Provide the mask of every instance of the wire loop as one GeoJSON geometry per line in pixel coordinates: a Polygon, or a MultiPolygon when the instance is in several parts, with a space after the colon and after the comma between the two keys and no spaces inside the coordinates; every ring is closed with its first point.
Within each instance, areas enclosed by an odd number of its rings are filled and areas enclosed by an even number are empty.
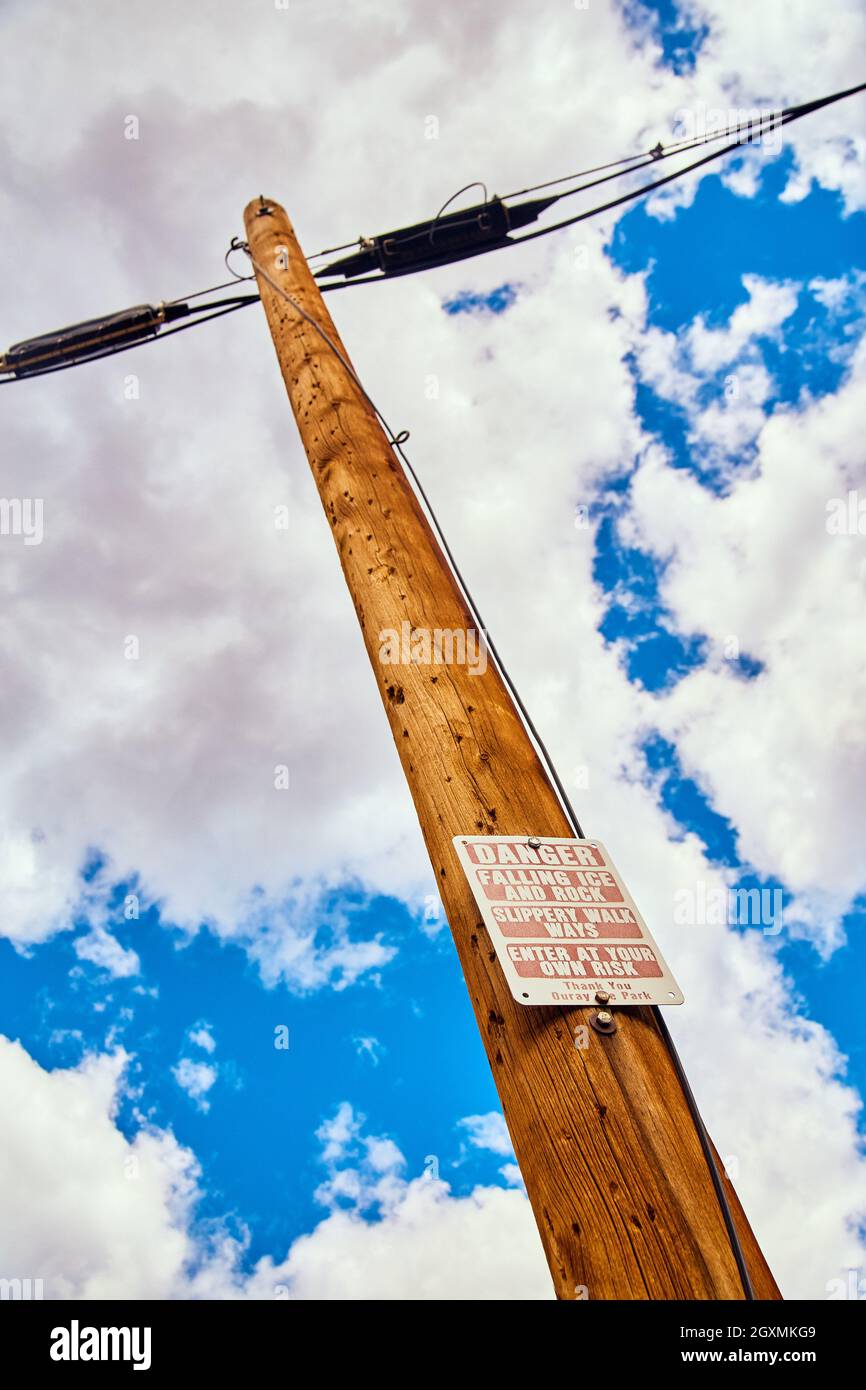
{"type": "Polygon", "coordinates": [[[224,263],[228,272],[238,281],[246,281],[255,279],[255,274],[246,275],[242,275],[235,271],[229,263],[229,258],[232,253],[239,250],[243,251],[248,255],[250,255],[248,243],[237,236],[233,236],[224,257],[224,263]]]}

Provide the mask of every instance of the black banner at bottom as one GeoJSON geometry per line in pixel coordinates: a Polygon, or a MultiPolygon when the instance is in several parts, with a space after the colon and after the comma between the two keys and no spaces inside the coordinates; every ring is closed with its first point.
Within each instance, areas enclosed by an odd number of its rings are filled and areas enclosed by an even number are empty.
{"type": "Polygon", "coordinates": [[[310,1359],[331,1374],[387,1368],[403,1376],[417,1370],[420,1357],[428,1375],[438,1362],[449,1376],[473,1362],[520,1371],[524,1358],[537,1378],[540,1369],[590,1371],[610,1376],[641,1369],[761,1366],[770,1371],[795,1365],[826,1373],[854,1361],[864,1332],[863,1310],[858,1301],[762,1303],[627,1302],[527,1303],[516,1317],[513,1304],[448,1303],[449,1326],[429,1303],[300,1303],[290,1299],[271,1302],[0,1302],[4,1364],[58,1378],[140,1373],[161,1380],[166,1373],[213,1370],[222,1376],[272,1367],[282,1374],[305,1374],[310,1359]]]}

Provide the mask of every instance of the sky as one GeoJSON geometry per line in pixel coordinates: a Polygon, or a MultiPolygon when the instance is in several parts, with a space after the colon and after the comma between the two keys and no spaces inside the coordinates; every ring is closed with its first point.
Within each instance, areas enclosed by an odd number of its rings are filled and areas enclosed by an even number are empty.
{"type": "MultiPolygon", "coordinates": [[[[552,1287],[406,788],[259,309],[249,309],[186,336],[5,390],[1,497],[42,500],[42,537],[1,533],[0,1072],[7,1124],[0,1156],[0,1277],[43,1278],[46,1298],[548,1299],[552,1287]]],[[[855,991],[866,966],[864,655],[866,324],[866,98],[830,108],[646,201],[514,251],[331,297],[329,305],[361,377],[407,445],[493,634],[552,753],[585,828],[606,842],[687,997],[666,1014],[707,1123],[785,1295],[823,1298],[850,1269],[866,1274],[865,1026],[855,991]],[[770,926],[706,908],[741,886],[783,907],[770,926]]],[[[126,305],[177,298],[223,280],[223,255],[252,195],[283,202],[308,252],[422,218],[473,179],[503,192],[666,142],[722,113],[796,103],[861,82],[866,16],[855,0],[769,0],[750,12],[712,0],[657,4],[544,0],[539,5],[320,0],[46,5],[0,4],[4,274],[0,294],[2,345],[126,305]]]]}

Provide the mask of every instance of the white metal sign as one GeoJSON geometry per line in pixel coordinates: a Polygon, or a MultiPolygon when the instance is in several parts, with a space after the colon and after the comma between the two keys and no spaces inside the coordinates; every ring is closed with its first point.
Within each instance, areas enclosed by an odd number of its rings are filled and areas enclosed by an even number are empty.
{"type": "Polygon", "coordinates": [[[599,991],[608,994],[612,1005],[682,1004],[684,998],[604,846],[597,840],[521,836],[467,836],[455,836],[453,841],[514,998],[523,1005],[594,1005],[599,991]]]}

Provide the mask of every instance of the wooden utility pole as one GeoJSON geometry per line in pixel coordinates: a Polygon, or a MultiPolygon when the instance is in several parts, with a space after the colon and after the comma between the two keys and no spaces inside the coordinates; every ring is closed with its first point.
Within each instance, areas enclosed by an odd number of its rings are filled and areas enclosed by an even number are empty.
{"type": "MultiPolygon", "coordinates": [[[[482,675],[463,664],[382,664],[382,633],[412,629],[473,631],[475,622],[378,418],[348,369],[286,295],[319,325],[346,361],[350,361],[282,207],[258,197],[245,211],[247,240],[284,382],[350,590],[379,690],[418,816],[558,1297],[601,1299],[742,1299],[744,1292],[704,1155],[669,1053],[649,1008],[618,1009],[614,1035],[592,1034],[588,1048],[576,1048],[573,1030],[585,1021],[588,1009],[523,1007],[512,999],[451,842],[455,834],[571,836],[573,832],[498,672],[490,662],[482,675]]],[[[723,1181],[757,1298],[779,1298],[779,1291],[730,1183],[723,1181]]]]}

